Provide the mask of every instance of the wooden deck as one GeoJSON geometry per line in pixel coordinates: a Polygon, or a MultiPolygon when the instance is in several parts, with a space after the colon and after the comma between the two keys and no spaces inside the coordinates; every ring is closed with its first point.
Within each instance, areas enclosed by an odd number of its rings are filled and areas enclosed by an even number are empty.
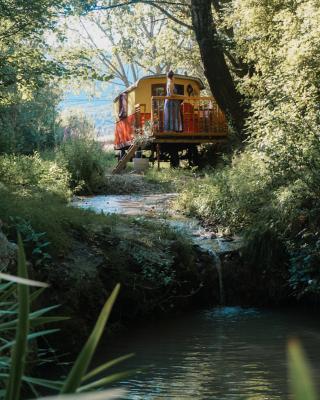
{"type": "Polygon", "coordinates": [[[173,141],[177,143],[212,143],[227,137],[228,133],[228,128],[225,115],[218,106],[213,97],[203,97],[173,96],[169,97],[165,96],[153,96],[151,100],[151,123],[153,134],[157,141],[165,142],[169,143],[173,141]],[[172,100],[181,102],[180,109],[183,131],[181,132],[175,132],[165,131],[164,120],[164,105],[166,100],[172,100]]]}

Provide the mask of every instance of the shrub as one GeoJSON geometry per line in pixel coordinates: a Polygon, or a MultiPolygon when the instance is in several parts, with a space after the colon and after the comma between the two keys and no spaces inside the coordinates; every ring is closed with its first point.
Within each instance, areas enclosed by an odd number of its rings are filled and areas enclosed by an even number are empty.
{"type": "Polygon", "coordinates": [[[71,192],[69,188],[70,182],[70,174],[64,166],[54,161],[43,160],[38,153],[34,153],[32,156],[18,155],[6,155],[0,156],[0,181],[6,185],[11,186],[15,186],[23,190],[30,190],[37,189],[37,190],[53,194],[64,200],[68,200],[71,196],[71,192]]]}
{"type": "Polygon", "coordinates": [[[108,168],[111,168],[115,161],[113,153],[104,151],[99,143],[90,138],[84,137],[73,137],[64,142],[57,151],[57,160],[59,164],[66,167],[70,173],[72,178],[71,182],[71,186],[75,192],[92,193],[98,191],[101,186],[103,186],[105,179],[105,173],[108,168]]]}

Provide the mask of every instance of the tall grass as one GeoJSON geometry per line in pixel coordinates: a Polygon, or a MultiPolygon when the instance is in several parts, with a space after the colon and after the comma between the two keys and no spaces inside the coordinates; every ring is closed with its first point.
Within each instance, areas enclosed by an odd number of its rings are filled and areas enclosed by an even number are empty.
{"type": "Polygon", "coordinates": [[[62,165],[53,160],[43,160],[37,152],[30,156],[22,155],[0,155],[0,184],[3,184],[9,187],[14,187],[21,192],[31,192],[36,189],[39,192],[49,193],[65,201],[69,200],[71,196],[70,183],[71,176],[67,169],[62,165]]]}
{"type": "Polygon", "coordinates": [[[104,185],[106,172],[112,169],[116,162],[115,157],[113,152],[107,152],[103,150],[101,144],[91,138],[85,137],[73,137],[62,143],[56,153],[56,159],[58,163],[65,166],[71,175],[71,186],[74,191],[80,193],[87,193],[91,194],[100,191],[104,185]]]}
{"type": "MultiPolygon", "coordinates": [[[[86,392],[93,389],[99,389],[114,381],[128,376],[128,372],[109,375],[95,380],[93,378],[132,355],[128,355],[108,362],[93,370],[88,372],[89,365],[104,330],[121,286],[117,285],[106,302],[88,339],[66,378],[62,380],[54,381],[38,378],[32,378],[25,376],[26,366],[26,358],[30,341],[47,334],[56,332],[56,330],[45,330],[32,332],[30,328],[64,319],[60,317],[45,317],[44,314],[52,309],[51,307],[31,313],[31,303],[40,295],[39,290],[31,295],[30,288],[35,286],[46,287],[47,285],[27,279],[28,275],[25,256],[21,239],[19,236],[18,263],[18,277],[0,273],[0,279],[10,282],[0,285],[0,298],[1,306],[7,306],[7,312],[1,312],[0,330],[5,342],[0,349],[2,354],[7,353],[0,357],[1,370],[0,381],[5,388],[0,394],[4,400],[20,400],[22,393],[22,384],[26,383],[31,387],[34,394],[38,395],[37,386],[42,386],[55,391],[59,395],[86,392]],[[10,300],[17,290],[17,302],[10,300]],[[11,337],[15,330],[15,337],[11,337]]],[[[114,398],[120,392],[104,392],[104,399],[114,398]]],[[[87,395],[81,398],[102,398],[94,394],[91,397],[87,395]]]]}

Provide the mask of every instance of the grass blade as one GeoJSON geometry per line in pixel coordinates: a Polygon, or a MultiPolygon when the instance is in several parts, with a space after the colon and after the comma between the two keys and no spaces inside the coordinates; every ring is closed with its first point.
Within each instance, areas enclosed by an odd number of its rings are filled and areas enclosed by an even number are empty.
{"type": "Polygon", "coordinates": [[[121,372],[109,375],[101,379],[88,384],[80,387],[78,390],[80,392],[84,392],[86,391],[100,388],[108,384],[127,378],[137,372],[137,370],[130,370],[125,372],[121,372]]]}
{"type": "Polygon", "coordinates": [[[8,299],[11,295],[16,289],[16,288],[13,284],[13,282],[9,282],[5,285],[4,285],[1,291],[0,300],[0,302],[3,302],[8,299]]]}
{"type": "Polygon", "coordinates": [[[63,384],[63,382],[61,381],[53,381],[45,379],[29,377],[25,376],[23,377],[23,381],[27,382],[37,386],[41,386],[47,388],[47,389],[51,389],[59,391],[61,388],[63,384]]]}
{"type": "Polygon", "coordinates": [[[30,327],[33,328],[40,326],[49,324],[51,323],[65,321],[70,319],[70,317],[60,316],[53,316],[51,317],[38,317],[35,319],[30,320],[30,327]]]}
{"type": "MultiPolygon", "coordinates": [[[[20,392],[22,377],[24,371],[27,348],[27,340],[29,329],[29,287],[25,284],[18,283],[17,289],[19,306],[18,307],[18,322],[15,343],[13,348],[10,369],[10,373],[7,385],[5,400],[18,400],[20,397],[20,392]]],[[[26,265],[25,255],[22,242],[20,235],[18,235],[18,276],[24,280],[28,280],[28,277],[26,265]]]]}
{"type": "Polygon", "coordinates": [[[36,290],[31,294],[30,295],[30,304],[34,302],[43,292],[45,289],[45,287],[42,287],[36,290]]]}
{"type": "Polygon", "coordinates": [[[126,392],[123,390],[118,389],[115,389],[111,390],[107,390],[98,392],[79,394],[60,395],[56,396],[51,396],[43,398],[39,398],[38,400],[112,400],[122,398],[125,396],[126,392]]]}
{"type": "Polygon", "coordinates": [[[68,376],[62,389],[61,393],[73,393],[77,390],[81,383],[83,377],[87,370],[104,329],[121,286],[118,283],[109,298],[106,302],[99,316],[95,326],[91,334],[79,355],[70,372],[68,376]]]}
{"type": "Polygon", "coordinates": [[[288,347],[289,369],[289,374],[291,390],[294,400],[316,400],[317,398],[316,391],[312,380],[312,376],[311,369],[304,353],[301,346],[297,340],[290,340],[288,347]]]}
{"type": "Polygon", "coordinates": [[[90,372],[83,378],[83,381],[85,381],[92,378],[98,374],[102,373],[104,371],[109,368],[130,358],[134,356],[134,353],[133,353],[123,356],[117,358],[107,362],[105,364],[101,365],[90,372]]]}
{"type": "MultiPolygon", "coordinates": [[[[1,279],[16,283],[30,286],[39,287],[45,288],[49,286],[48,284],[38,281],[28,279],[27,277],[21,276],[16,276],[0,272],[0,279],[1,279]]],[[[19,261],[19,256],[20,248],[18,251],[18,263],[19,261]]],[[[25,255],[24,258],[24,263],[26,263],[25,259],[25,255]]]]}
{"type": "MultiPolygon", "coordinates": [[[[46,330],[43,330],[38,332],[32,333],[27,335],[27,341],[30,341],[42,336],[45,336],[54,333],[59,332],[59,329],[50,329],[46,330]]],[[[4,345],[0,347],[0,352],[15,345],[16,341],[17,340],[12,340],[14,341],[6,341],[4,345]]]]}

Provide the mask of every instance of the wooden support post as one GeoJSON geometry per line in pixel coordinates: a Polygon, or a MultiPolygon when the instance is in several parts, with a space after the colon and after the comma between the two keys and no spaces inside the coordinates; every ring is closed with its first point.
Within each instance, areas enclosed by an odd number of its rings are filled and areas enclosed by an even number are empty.
{"type": "Polygon", "coordinates": [[[157,158],[158,170],[160,170],[160,145],[161,144],[157,143],[156,148],[157,158]]]}

